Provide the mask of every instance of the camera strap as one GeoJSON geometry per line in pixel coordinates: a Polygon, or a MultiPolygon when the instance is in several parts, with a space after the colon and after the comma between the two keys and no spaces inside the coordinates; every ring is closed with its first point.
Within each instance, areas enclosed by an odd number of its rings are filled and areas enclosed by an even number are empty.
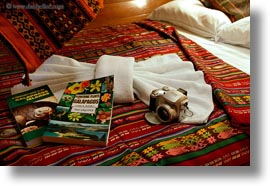
{"type": "Polygon", "coordinates": [[[187,104],[184,104],[185,109],[182,110],[179,116],[179,121],[181,121],[187,117],[192,117],[193,115],[193,113],[189,108],[187,104]]]}
{"type": "Polygon", "coordinates": [[[191,111],[187,105],[186,106],[185,105],[186,109],[184,109],[184,114],[188,117],[192,117],[193,116],[193,112],[191,111]]]}

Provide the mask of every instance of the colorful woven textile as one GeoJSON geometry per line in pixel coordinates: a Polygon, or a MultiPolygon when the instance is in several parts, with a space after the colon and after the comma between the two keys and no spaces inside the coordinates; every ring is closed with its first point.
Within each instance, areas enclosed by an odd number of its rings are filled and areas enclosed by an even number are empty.
{"type": "Polygon", "coordinates": [[[165,33],[181,46],[188,59],[193,62],[196,69],[205,72],[205,79],[207,83],[212,85],[213,93],[218,101],[220,105],[222,105],[231,119],[232,124],[237,127],[242,129],[249,133],[250,117],[250,76],[247,74],[237,69],[221,60],[204,49],[199,49],[197,44],[182,36],[176,33],[174,29],[169,30],[165,32],[156,25],[155,22],[141,22],[140,25],[145,25],[159,32],[165,33]]]}
{"type": "Polygon", "coordinates": [[[81,0],[73,1],[69,0],[59,1],[55,0],[51,1],[41,0],[32,1],[28,0],[5,0],[0,2],[0,31],[6,41],[8,41],[14,49],[25,65],[26,74],[29,72],[33,72],[42,62],[58,50],[62,45],[73,37],[73,35],[83,28],[86,23],[93,20],[96,16],[96,15],[103,6],[103,0],[81,0]]]}
{"type": "Polygon", "coordinates": [[[206,125],[197,126],[174,123],[163,125],[151,125],[144,120],[144,115],[149,109],[144,103],[137,99],[133,104],[115,105],[113,109],[113,117],[108,146],[103,148],[90,146],[68,145],[51,144],[47,143],[35,148],[28,149],[22,146],[20,136],[16,133],[14,120],[6,104],[1,104],[0,133],[0,165],[7,165],[107,165],[123,166],[182,165],[191,165],[195,166],[208,165],[249,165],[250,157],[250,138],[248,134],[249,128],[249,75],[229,65],[192,41],[176,33],[173,27],[151,21],[143,21],[136,24],[121,25],[110,27],[104,27],[96,29],[90,29],[86,27],[79,32],[56,53],[65,56],[89,63],[95,63],[100,56],[104,54],[135,57],[137,62],[143,59],[156,55],[171,53],[176,53],[184,60],[191,60],[196,68],[204,71],[206,81],[213,86],[214,101],[215,107],[206,125]],[[245,126],[246,131],[242,130],[242,126],[245,126]]]}

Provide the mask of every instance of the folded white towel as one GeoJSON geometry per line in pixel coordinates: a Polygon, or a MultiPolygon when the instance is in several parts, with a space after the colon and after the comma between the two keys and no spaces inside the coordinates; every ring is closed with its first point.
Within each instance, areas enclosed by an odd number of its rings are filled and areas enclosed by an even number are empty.
{"type": "Polygon", "coordinates": [[[168,54],[160,56],[156,56],[134,64],[134,58],[130,57],[111,56],[107,55],[101,56],[96,65],[77,61],[73,59],[66,57],[54,55],[47,59],[34,73],[30,74],[30,78],[32,79],[32,86],[26,87],[22,85],[16,85],[11,89],[12,94],[16,93],[39,86],[47,84],[52,90],[58,99],[60,98],[68,82],[73,81],[81,81],[105,76],[113,74],[115,76],[114,99],[114,103],[128,103],[134,101],[134,92],[144,103],[149,104],[150,96],[152,90],[167,86],[174,88],[182,88],[188,91],[189,108],[193,113],[192,117],[187,117],[180,122],[186,123],[199,124],[205,123],[213,110],[212,91],[211,86],[205,83],[204,79],[203,72],[199,71],[195,71],[191,62],[183,62],[177,54],[168,54]]]}
{"type": "Polygon", "coordinates": [[[44,61],[44,62],[34,73],[30,74],[30,77],[32,86],[27,87],[21,84],[16,85],[11,89],[11,93],[13,94],[31,89],[37,87],[44,85],[48,85],[57,98],[60,99],[66,86],[68,82],[84,81],[85,80],[94,78],[95,64],[91,64],[83,62],[79,62],[71,58],[58,55],[53,55],[44,61]]]}
{"type": "Polygon", "coordinates": [[[132,57],[124,57],[118,56],[102,55],[98,60],[96,64],[95,74],[95,78],[98,78],[110,75],[114,75],[114,103],[130,103],[134,101],[133,86],[133,66],[136,60],[132,57]]]}
{"type": "Polygon", "coordinates": [[[178,55],[174,54],[168,54],[161,56],[156,56],[144,61],[142,61],[134,65],[134,75],[133,79],[134,91],[138,98],[148,105],[150,101],[150,95],[152,90],[160,88],[164,86],[168,86],[176,89],[181,88],[187,90],[188,94],[188,101],[189,99],[188,107],[193,113],[192,117],[186,117],[180,122],[184,123],[201,124],[206,122],[214,107],[212,99],[212,89],[210,85],[206,84],[203,73],[202,71],[195,71],[191,62],[184,62],[180,59],[178,55]]]}

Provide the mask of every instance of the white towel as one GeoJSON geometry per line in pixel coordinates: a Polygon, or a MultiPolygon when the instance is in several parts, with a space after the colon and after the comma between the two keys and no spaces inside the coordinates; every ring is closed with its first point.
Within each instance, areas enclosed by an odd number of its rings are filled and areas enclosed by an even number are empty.
{"type": "Polygon", "coordinates": [[[205,83],[203,73],[202,71],[195,71],[191,62],[182,61],[177,54],[165,54],[167,55],[156,56],[134,64],[134,59],[130,57],[111,56],[107,55],[101,56],[96,65],[77,61],[73,59],[66,57],[54,55],[47,59],[30,77],[32,80],[32,86],[28,87],[21,85],[14,86],[11,90],[13,94],[42,85],[48,84],[58,99],[60,98],[68,82],[73,81],[80,81],[113,74],[115,75],[115,82],[114,93],[115,91],[114,102],[127,103],[134,101],[133,92],[146,104],[149,104],[150,96],[152,90],[167,86],[175,88],[182,88],[188,91],[189,108],[193,113],[192,117],[187,117],[180,122],[186,123],[201,124],[206,122],[214,107],[212,99],[212,91],[211,86],[205,83]]]}
{"type": "Polygon", "coordinates": [[[98,60],[96,64],[95,74],[95,78],[98,78],[110,75],[114,75],[114,103],[131,103],[134,101],[133,86],[133,66],[136,60],[132,57],[124,57],[118,56],[102,55],[98,60]]]}
{"type": "Polygon", "coordinates": [[[201,124],[206,122],[214,107],[212,97],[212,89],[210,85],[206,84],[203,73],[202,71],[195,71],[192,63],[187,61],[183,62],[176,54],[168,54],[161,56],[156,56],[144,61],[137,63],[134,67],[134,77],[133,79],[134,91],[138,98],[148,105],[149,105],[150,97],[152,90],[160,88],[164,86],[168,86],[176,89],[181,88],[187,90],[188,100],[189,100],[188,107],[193,113],[192,117],[186,117],[180,122],[184,123],[201,124]]]}
{"type": "Polygon", "coordinates": [[[44,61],[44,62],[34,73],[30,74],[31,83],[32,85],[28,87],[21,84],[16,85],[11,89],[11,93],[13,94],[31,89],[40,86],[44,85],[48,85],[59,101],[68,82],[72,82],[81,81],[94,78],[94,73],[96,65],[83,62],[79,62],[71,58],[66,57],[58,55],[53,55],[44,61]]]}

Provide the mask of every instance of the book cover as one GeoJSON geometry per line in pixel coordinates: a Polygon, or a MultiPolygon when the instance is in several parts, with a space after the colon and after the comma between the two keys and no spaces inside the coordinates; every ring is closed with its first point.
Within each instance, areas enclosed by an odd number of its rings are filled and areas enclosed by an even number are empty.
{"type": "Polygon", "coordinates": [[[50,88],[46,85],[38,87],[12,95],[7,98],[8,105],[16,121],[18,130],[21,134],[24,142],[27,147],[31,148],[42,144],[42,136],[55,109],[58,102],[57,98],[55,97],[50,88]]]}
{"type": "Polygon", "coordinates": [[[114,80],[113,76],[107,76],[105,77],[78,82],[69,82],[59,102],[43,136],[43,140],[47,142],[51,142],[71,144],[102,146],[107,146],[111,122],[113,103],[113,86],[114,80]]]}

